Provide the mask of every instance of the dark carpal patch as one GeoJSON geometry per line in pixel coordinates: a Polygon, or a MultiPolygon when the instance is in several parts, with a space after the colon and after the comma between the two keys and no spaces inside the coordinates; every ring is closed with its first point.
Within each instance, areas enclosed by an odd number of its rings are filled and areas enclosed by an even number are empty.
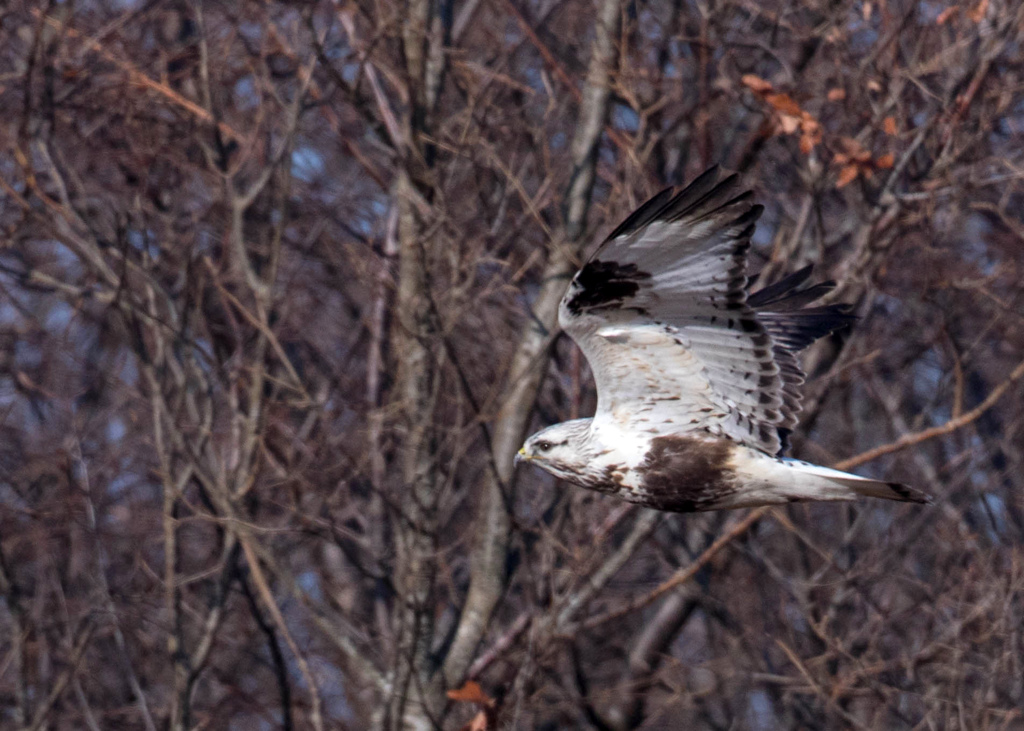
{"type": "Polygon", "coordinates": [[[734,445],[726,440],[710,440],[677,435],[654,438],[644,461],[638,468],[647,497],[647,504],[656,509],[677,512],[692,512],[714,509],[719,501],[735,491],[735,472],[727,465],[734,445]]]}
{"type": "Polygon", "coordinates": [[[640,270],[636,264],[622,264],[612,261],[592,260],[582,268],[572,282],[578,289],[566,305],[572,314],[577,315],[583,310],[598,309],[621,303],[638,292],[641,282],[651,279],[651,274],[640,270]]]}

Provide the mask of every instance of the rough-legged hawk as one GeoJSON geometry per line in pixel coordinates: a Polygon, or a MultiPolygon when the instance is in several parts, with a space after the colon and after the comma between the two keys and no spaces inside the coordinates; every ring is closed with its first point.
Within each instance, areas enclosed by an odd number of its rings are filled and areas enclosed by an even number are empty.
{"type": "Polygon", "coordinates": [[[810,266],[748,295],[746,255],[762,206],[752,204],[750,191],[736,195],[737,175],[718,182],[717,169],[709,170],[678,194],[668,189],[647,202],[616,228],[571,283],[560,305],[559,322],[587,356],[596,380],[599,403],[594,417],[555,424],[529,437],[518,456],[570,482],[657,509],[688,512],[806,501],[850,500],[865,496],[926,503],[928,496],[903,484],[873,480],[783,457],[787,433],[796,425],[804,376],[795,355],[813,341],[853,321],[844,304],[807,307],[835,286],[832,282],[804,286],[812,272],[810,266]]]}

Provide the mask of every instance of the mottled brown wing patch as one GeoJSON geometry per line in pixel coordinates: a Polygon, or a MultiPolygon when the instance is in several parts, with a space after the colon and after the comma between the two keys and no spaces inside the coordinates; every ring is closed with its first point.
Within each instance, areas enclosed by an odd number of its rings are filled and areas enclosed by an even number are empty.
{"type": "Polygon", "coordinates": [[[711,509],[719,502],[736,491],[736,474],[729,466],[729,460],[735,445],[726,439],[710,440],[679,435],[668,435],[653,439],[644,461],[636,470],[642,478],[646,504],[656,509],[677,512],[693,512],[711,509]]]}

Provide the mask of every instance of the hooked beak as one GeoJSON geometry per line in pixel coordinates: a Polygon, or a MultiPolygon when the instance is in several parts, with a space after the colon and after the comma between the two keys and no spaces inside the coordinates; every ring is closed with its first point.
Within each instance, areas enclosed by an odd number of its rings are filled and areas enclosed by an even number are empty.
{"type": "Polygon", "coordinates": [[[519,450],[514,459],[514,464],[518,464],[530,460],[530,458],[527,454],[524,447],[519,450]]]}

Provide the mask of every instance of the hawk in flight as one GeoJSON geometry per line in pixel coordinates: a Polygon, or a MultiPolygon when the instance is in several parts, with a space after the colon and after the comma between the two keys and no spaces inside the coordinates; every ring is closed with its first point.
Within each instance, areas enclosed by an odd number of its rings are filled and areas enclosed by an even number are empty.
{"type": "Polygon", "coordinates": [[[595,377],[599,401],[594,417],[555,424],[529,437],[517,456],[569,482],[660,510],[691,512],[806,501],[852,500],[862,496],[927,503],[927,495],[899,483],[874,480],[783,457],[788,433],[796,424],[804,375],[796,358],[799,350],[855,319],[844,304],[809,306],[834,287],[832,281],[808,286],[810,266],[749,294],[746,255],[762,206],[753,204],[751,192],[736,193],[737,175],[718,181],[718,168],[712,168],[679,193],[667,189],[647,202],[617,227],[573,279],[559,306],[559,323],[584,352],[595,377]]]}

